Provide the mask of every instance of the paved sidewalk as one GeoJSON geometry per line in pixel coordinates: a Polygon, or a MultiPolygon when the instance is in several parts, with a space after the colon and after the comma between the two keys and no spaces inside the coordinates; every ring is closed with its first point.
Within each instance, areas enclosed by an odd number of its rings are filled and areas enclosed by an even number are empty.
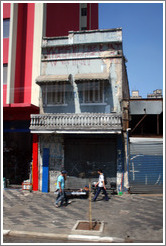
{"type": "MultiPolygon", "coordinates": [[[[3,189],[3,230],[9,230],[14,233],[25,232],[38,236],[43,235],[48,235],[62,238],[73,239],[74,236],[71,231],[78,220],[88,220],[88,211],[89,203],[88,199],[80,199],[76,198],[72,199],[72,203],[66,207],[57,208],[54,206],[55,194],[53,193],[32,192],[13,189],[3,189]]],[[[116,239],[120,241],[131,240],[137,240],[154,242],[163,242],[163,199],[162,195],[149,195],[127,194],[123,194],[122,196],[112,195],[108,202],[102,200],[102,195],[99,196],[96,202],[92,203],[92,219],[98,221],[104,221],[104,231],[100,237],[97,236],[95,240],[99,242],[101,238],[115,241],[116,239]]],[[[79,240],[85,241],[84,237],[79,240]]]]}

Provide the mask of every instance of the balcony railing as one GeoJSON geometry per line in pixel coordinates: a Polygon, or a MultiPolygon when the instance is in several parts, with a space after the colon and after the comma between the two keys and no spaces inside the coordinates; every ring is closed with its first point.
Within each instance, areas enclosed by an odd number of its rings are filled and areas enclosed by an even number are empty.
{"type": "Polygon", "coordinates": [[[38,114],[32,114],[31,116],[31,120],[30,129],[33,130],[86,130],[120,130],[122,129],[121,116],[120,114],[102,114],[98,113],[98,114],[85,113],[83,114],[42,114],[44,115],[38,114]]]}

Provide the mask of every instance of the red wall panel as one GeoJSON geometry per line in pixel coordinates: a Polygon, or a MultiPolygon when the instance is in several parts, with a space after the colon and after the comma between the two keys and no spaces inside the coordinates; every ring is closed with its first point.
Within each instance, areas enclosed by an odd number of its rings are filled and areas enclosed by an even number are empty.
{"type": "Polygon", "coordinates": [[[30,103],[31,99],[31,95],[32,75],[32,68],[33,50],[33,46],[34,24],[34,3],[19,3],[18,6],[18,15],[17,36],[16,58],[15,79],[15,89],[14,102],[17,103],[30,103]]]}
{"type": "Polygon", "coordinates": [[[22,103],[23,101],[23,96],[24,82],[25,64],[25,49],[26,35],[27,9],[27,4],[24,3],[20,4],[22,3],[18,4],[18,12],[17,31],[17,36],[16,55],[15,76],[15,85],[14,102],[17,103],[22,103]]]}
{"type": "Polygon", "coordinates": [[[33,48],[34,30],[34,17],[35,5],[34,3],[30,3],[28,4],[27,13],[27,26],[26,39],[26,43],[25,62],[25,72],[24,91],[24,103],[29,103],[31,102],[31,98],[32,80],[32,75],[33,57],[33,48]]]}
{"type": "MultiPolygon", "coordinates": [[[[9,120],[7,121],[16,120],[30,120],[30,114],[38,114],[39,112],[39,108],[33,106],[28,104],[22,104],[18,103],[20,104],[12,104],[8,105],[4,104],[3,111],[3,120],[9,120]]],[[[6,86],[4,84],[4,89],[6,86]]],[[[5,94],[5,90],[4,90],[4,95],[5,94]]]]}
{"type": "Polygon", "coordinates": [[[79,29],[79,3],[47,3],[47,10],[46,29],[46,35],[47,37],[60,36],[66,36],[68,35],[68,31],[78,31],[79,29]]]}
{"type": "MultiPolygon", "coordinates": [[[[3,63],[8,63],[8,56],[9,42],[9,38],[5,38],[4,40],[3,38],[3,63]]],[[[3,3],[3,19],[10,18],[10,3],[3,3]]]]}
{"type": "Polygon", "coordinates": [[[9,38],[4,38],[3,41],[3,64],[9,63],[8,62],[8,57],[9,43],[9,38]]]}
{"type": "Polygon", "coordinates": [[[10,18],[10,3],[3,3],[3,18],[10,18]]]}
{"type": "Polygon", "coordinates": [[[6,103],[6,99],[7,89],[7,85],[3,85],[3,105],[7,104],[6,103]]]}
{"type": "Polygon", "coordinates": [[[88,3],[87,6],[87,30],[93,30],[98,29],[98,4],[96,3],[88,3]]]}
{"type": "Polygon", "coordinates": [[[33,145],[32,147],[33,151],[32,155],[33,155],[32,159],[33,158],[32,175],[33,179],[33,190],[36,191],[38,190],[38,136],[37,134],[33,134],[33,145]]]}
{"type": "Polygon", "coordinates": [[[93,30],[98,29],[98,3],[95,3],[91,4],[91,29],[93,30]]]}

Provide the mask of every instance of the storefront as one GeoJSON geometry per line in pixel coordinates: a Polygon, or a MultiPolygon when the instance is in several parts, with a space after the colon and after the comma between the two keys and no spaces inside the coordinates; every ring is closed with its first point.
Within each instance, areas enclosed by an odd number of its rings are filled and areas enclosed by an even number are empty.
{"type": "Polygon", "coordinates": [[[117,178],[119,173],[123,172],[124,168],[124,157],[123,144],[122,139],[120,134],[52,134],[40,134],[39,139],[40,145],[39,156],[39,164],[40,162],[39,171],[40,175],[39,179],[40,181],[40,185],[39,189],[43,191],[55,191],[56,187],[55,185],[57,177],[62,169],[67,170],[68,176],[66,184],[66,188],[75,189],[79,189],[83,187],[89,183],[89,179],[90,177],[92,182],[97,180],[98,176],[97,171],[98,168],[101,168],[107,178],[107,187],[110,188],[110,182],[114,182],[118,184],[117,178]]]}
{"type": "Polygon", "coordinates": [[[8,179],[8,184],[12,185],[15,184],[21,185],[24,180],[29,179],[30,167],[30,163],[32,160],[32,134],[30,134],[29,127],[30,121],[4,121],[3,146],[3,176],[7,181],[8,179]]]}

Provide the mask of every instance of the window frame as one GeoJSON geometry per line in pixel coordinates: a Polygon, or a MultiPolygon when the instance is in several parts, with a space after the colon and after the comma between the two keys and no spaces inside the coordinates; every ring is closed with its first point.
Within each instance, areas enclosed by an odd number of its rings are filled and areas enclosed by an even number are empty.
{"type": "Polygon", "coordinates": [[[42,86],[42,98],[43,106],[47,106],[51,107],[58,106],[66,106],[69,104],[66,104],[65,100],[67,99],[65,98],[66,92],[66,85],[65,81],[59,82],[58,82],[54,84],[49,84],[51,85],[47,84],[42,86]],[[55,103],[48,103],[48,93],[51,93],[53,98],[52,97],[52,102],[53,102],[56,97],[56,93],[58,93],[57,89],[59,84],[60,87],[61,85],[63,89],[60,93],[60,95],[62,102],[59,102],[59,104],[57,99],[55,102],[55,103]],[[56,89],[54,90],[53,91],[53,86],[56,89]],[[55,93],[55,96],[52,94],[55,93]],[[47,90],[50,89],[50,91],[47,90]],[[52,86],[52,91],[51,89],[52,86]]]}
{"type": "Polygon", "coordinates": [[[81,16],[87,16],[87,7],[82,7],[81,10],[81,16]]]}
{"type": "Polygon", "coordinates": [[[3,39],[9,38],[10,32],[10,18],[7,18],[3,19],[3,39]],[[5,29],[5,24],[6,20],[8,25],[7,26],[8,29],[5,29]],[[4,30],[7,34],[8,35],[4,35],[4,30]]]}
{"type": "Polygon", "coordinates": [[[83,102],[81,102],[81,105],[107,105],[105,101],[104,91],[105,85],[105,84],[104,80],[94,80],[92,81],[88,81],[84,82],[83,87],[82,94],[82,98],[83,102]],[[99,87],[98,94],[98,98],[101,97],[101,101],[97,100],[95,100],[96,94],[95,96],[96,91],[94,86],[93,88],[92,93],[93,102],[91,99],[90,101],[90,91],[91,90],[87,91],[89,99],[89,103],[87,100],[86,102],[86,88],[89,87],[89,88],[94,84],[92,83],[96,83],[97,82],[98,84],[98,89],[99,87]]]}
{"type": "Polygon", "coordinates": [[[7,79],[8,69],[8,65],[9,64],[5,63],[3,65],[3,85],[7,85],[7,79]],[[6,74],[6,82],[4,84],[4,68],[6,68],[5,74],[6,72],[5,76],[6,74]]]}

